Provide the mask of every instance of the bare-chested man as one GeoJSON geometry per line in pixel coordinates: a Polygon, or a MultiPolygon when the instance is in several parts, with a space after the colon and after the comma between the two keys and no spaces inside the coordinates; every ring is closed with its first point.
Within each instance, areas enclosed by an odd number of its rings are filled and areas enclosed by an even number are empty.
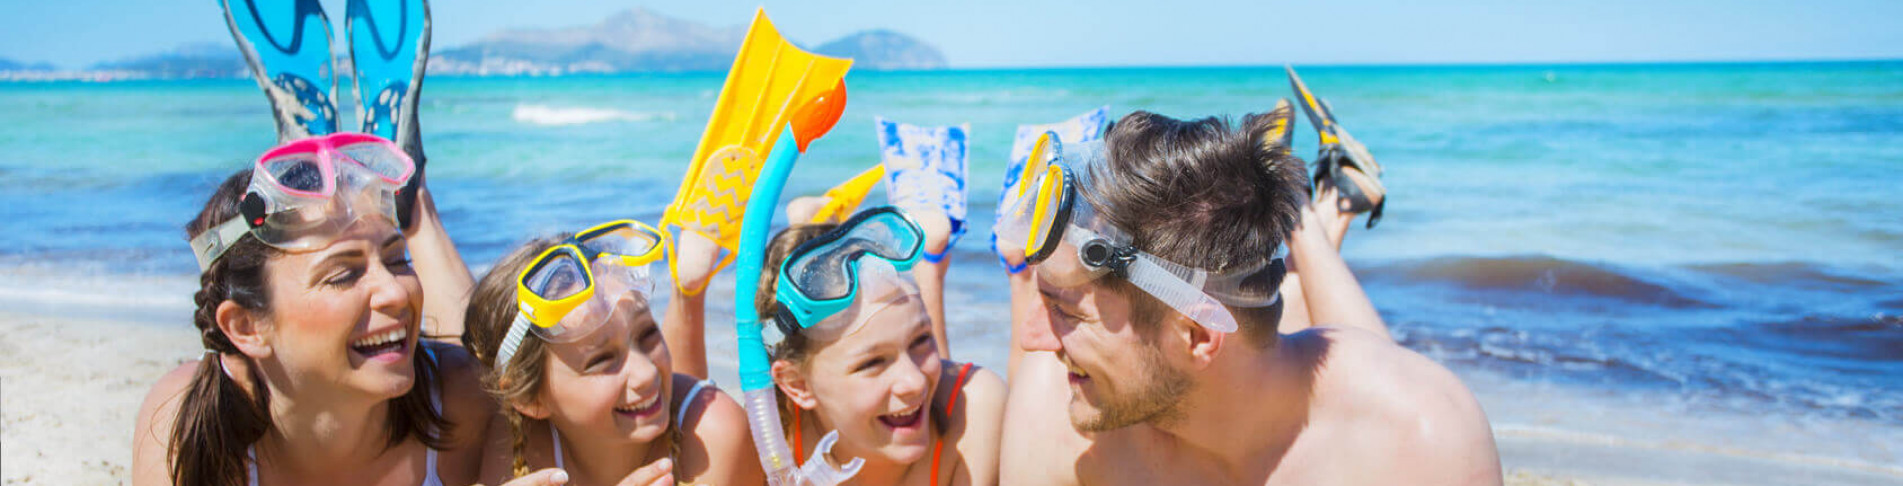
{"type": "Polygon", "coordinates": [[[1021,352],[1012,371],[1002,450],[1002,484],[1312,484],[1433,485],[1501,484],[1499,459],[1485,414],[1460,380],[1440,365],[1394,343],[1323,232],[1328,222],[1306,203],[1301,160],[1290,155],[1274,131],[1286,129],[1290,110],[1246,118],[1237,131],[1216,119],[1183,121],[1139,111],[1112,125],[1102,147],[1086,144],[1058,149],[1050,183],[1032,186],[1049,208],[1018,225],[1034,270],[1014,277],[1014,335],[1021,352]],[[1313,284],[1353,286],[1352,293],[1316,291],[1313,284]],[[1302,285],[1282,285],[1290,267],[1298,269],[1302,285]],[[1283,324],[1284,309],[1308,321],[1283,324]],[[1306,330],[1281,335],[1277,325],[1306,330]],[[1291,259],[1274,250],[1287,244],[1291,259]]]}

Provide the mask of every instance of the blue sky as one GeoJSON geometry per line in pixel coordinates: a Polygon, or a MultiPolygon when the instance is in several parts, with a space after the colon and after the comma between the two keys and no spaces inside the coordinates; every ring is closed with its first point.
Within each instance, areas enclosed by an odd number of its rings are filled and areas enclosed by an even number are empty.
{"type": "MultiPolygon", "coordinates": [[[[1754,0],[1471,0],[1467,1],[1347,0],[1304,2],[1261,0],[1163,0],[910,2],[871,0],[811,0],[764,3],[778,26],[791,37],[810,45],[869,28],[889,28],[919,37],[940,48],[955,67],[1423,63],[1480,63],[1903,58],[1903,0],[1758,1],[1754,0]]],[[[161,51],[190,42],[230,42],[216,0],[100,0],[54,1],[0,0],[8,14],[0,17],[0,57],[72,68],[161,51]]],[[[432,3],[437,48],[453,47],[505,28],[566,26],[593,23],[617,11],[641,5],[669,15],[714,25],[744,24],[758,3],[722,1],[677,2],[553,0],[438,0],[432,3]]],[[[322,0],[334,21],[341,21],[344,0],[322,0]]]]}

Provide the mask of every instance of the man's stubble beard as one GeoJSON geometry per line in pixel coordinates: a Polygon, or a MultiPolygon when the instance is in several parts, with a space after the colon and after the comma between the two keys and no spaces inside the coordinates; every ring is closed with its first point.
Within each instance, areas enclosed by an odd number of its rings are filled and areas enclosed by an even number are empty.
{"type": "Polygon", "coordinates": [[[1148,382],[1134,392],[1125,396],[1105,396],[1095,418],[1081,418],[1072,415],[1072,425],[1077,431],[1089,433],[1109,431],[1141,423],[1149,423],[1156,426],[1166,426],[1185,416],[1187,411],[1183,400],[1194,385],[1189,375],[1168,365],[1162,357],[1160,351],[1151,346],[1142,346],[1137,353],[1149,378],[1148,382]]]}

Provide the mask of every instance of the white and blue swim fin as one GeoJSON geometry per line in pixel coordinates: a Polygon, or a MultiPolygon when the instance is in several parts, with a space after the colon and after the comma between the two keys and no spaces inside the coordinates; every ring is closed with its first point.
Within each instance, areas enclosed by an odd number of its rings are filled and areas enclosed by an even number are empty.
{"type": "Polygon", "coordinates": [[[941,213],[949,220],[950,236],[944,247],[935,251],[929,247],[922,256],[927,262],[940,262],[965,232],[967,213],[967,136],[969,125],[925,127],[891,121],[881,117],[876,120],[878,126],[881,158],[885,171],[888,202],[917,215],[941,213]]]}
{"type": "MultiPolygon", "coordinates": [[[[1056,134],[1060,144],[1072,145],[1101,139],[1108,121],[1108,106],[1102,106],[1064,121],[1047,124],[1018,125],[996,210],[999,222],[1005,217],[1006,209],[1016,202],[1020,192],[1017,186],[1028,181],[1021,180],[1027,160],[1039,138],[1047,132],[1056,134]]],[[[1009,273],[1021,272],[1025,265],[1021,261],[1014,265],[1000,252],[1000,261],[1009,273]]],[[[997,237],[995,230],[991,237],[991,247],[994,253],[998,252],[997,237]]]]}
{"type": "Polygon", "coordinates": [[[419,131],[417,109],[429,53],[431,28],[429,7],[427,0],[348,0],[345,30],[355,74],[353,89],[360,106],[360,131],[389,139],[402,147],[420,168],[425,162],[419,131]]]}
{"type": "Polygon", "coordinates": [[[426,164],[417,112],[429,53],[431,26],[428,0],[349,0],[346,9],[345,31],[354,70],[353,91],[359,103],[360,131],[391,140],[404,150],[415,163],[418,175],[397,193],[399,227],[407,229],[411,226],[416,195],[426,164]]]}
{"type": "Polygon", "coordinates": [[[331,33],[328,20],[318,0],[220,0],[232,36],[248,65],[249,72],[266,94],[272,106],[280,143],[333,133],[338,129],[335,96],[335,70],[330,55],[331,33]]]}

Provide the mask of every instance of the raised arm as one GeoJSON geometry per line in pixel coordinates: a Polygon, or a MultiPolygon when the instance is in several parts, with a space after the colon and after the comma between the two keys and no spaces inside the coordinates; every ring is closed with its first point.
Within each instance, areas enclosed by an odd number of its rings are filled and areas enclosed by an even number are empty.
{"type": "MultiPolygon", "coordinates": [[[[1365,329],[1392,340],[1387,327],[1338,251],[1326,232],[1327,222],[1318,214],[1313,205],[1305,205],[1300,213],[1301,222],[1288,239],[1293,268],[1299,273],[1291,277],[1299,278],[1300,296],[1305,304],[1309,322],[1318,325],[1330,325],[1365,329]]],[[[1295,331],[1285,324],[1281,330],[1286,333],[1295,331]]]]}
{"type": "Polygon", "coordinates": [[[463,259],[446,232],[434,204],[433,196],[426,184],[419,184],[412,230],[408,237],[408,245],[413,264],[424,289],[424,337],[441,342],[460,345],[464,327],[464,313],[474,285],[473,277],[463,259]]]}

